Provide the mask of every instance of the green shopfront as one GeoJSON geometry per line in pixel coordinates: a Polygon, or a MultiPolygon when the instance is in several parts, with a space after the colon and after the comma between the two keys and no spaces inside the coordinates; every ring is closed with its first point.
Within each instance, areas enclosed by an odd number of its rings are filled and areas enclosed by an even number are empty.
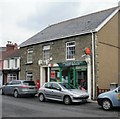
{"type": "Polygon", "coordinates": [[[87,63],[84,61],[66,61],[68,62],[63,62],[55,64],[51,64],[50,67],[50,81],[63,82],[65,82],[73,85],[77,88],[82,89],[80,88],[87,90],[87,63]]]}

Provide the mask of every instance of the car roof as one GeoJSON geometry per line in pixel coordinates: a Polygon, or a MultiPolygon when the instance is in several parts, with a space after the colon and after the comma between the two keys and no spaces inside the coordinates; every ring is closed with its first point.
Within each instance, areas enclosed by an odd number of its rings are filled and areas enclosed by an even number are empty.
{"type": "Polygon", "coordinates": [[[44,84],[49,83],[57,83],[55,84],[65,83],[63,82],[47,82],[44,84]]]}
{"type": "Polygon", "coordinates": [[[29,83],[29,80],[13,80],[9,82],[18,81],[22,81],[20,82],[28,81],[29,83]]]}

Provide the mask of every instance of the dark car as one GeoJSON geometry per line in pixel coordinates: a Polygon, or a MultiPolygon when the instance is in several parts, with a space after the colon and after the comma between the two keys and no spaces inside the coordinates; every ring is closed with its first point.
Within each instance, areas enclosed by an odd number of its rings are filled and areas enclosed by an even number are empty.
{"type": "Polygon", "coordinates": [[[89,96],[87,92],[85,91],[80,90],[75,88],[74,86],[67,83],[59,82],[47,82],[49,83],[45,83],[39,90],[39,99],[41,102],[46,100],[45,99],[55,100],[57,101],[61,101],[65,103],[63,104],[69,104],[73,102],[78,102],[87,101],[87,100],[89,96]]]}
{"type": "Polygon", "coordinates": [[[120,107],[120,86],[115,89],[104,93],[103,93],[98,96],[97,101],[100,106],[103,106],[101,107],[105,110],[110,110],[114,107],[120,107]]]}
{"type": "Polygon", "coordinates": [[[37,93],[37,89],[34,81],[20,80],[14,80],[12,81],[8,83],[7,83],[1,87],[2,91],[2,95],[6,95],[4,94],[8,95],[12,95],[17,98],[18,97],[24,95],[28,95],[35,96],[37,93]]]}

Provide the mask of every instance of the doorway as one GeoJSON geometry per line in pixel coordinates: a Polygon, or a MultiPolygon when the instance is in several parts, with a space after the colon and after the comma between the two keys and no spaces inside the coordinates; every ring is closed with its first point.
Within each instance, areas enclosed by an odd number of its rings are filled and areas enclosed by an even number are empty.
{"type": "Polygon", "coordinates": [[[87,71],[83,71],[79,70],[76,72],[76,81],[78,85],[78,88],[82,90],[87,90],[87,71]]]}
{"type": "Polygon", "coordinates": [[[40,70],[40,86],[41,86],[46,82],[48,81],[48,67],[41,67],[40,70]]]}

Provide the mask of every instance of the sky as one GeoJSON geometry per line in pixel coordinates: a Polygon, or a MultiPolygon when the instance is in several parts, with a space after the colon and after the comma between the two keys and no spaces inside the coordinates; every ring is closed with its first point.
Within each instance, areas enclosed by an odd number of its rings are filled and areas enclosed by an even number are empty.
{"type": "Polygon", "coordinates": [[[70,19],[78,17],[95,12],[114,7],[118,6],[118,3],[120,0],[0,0],[0,47],[2,47],[6,46],[7,42],[7,41],[11,41],[12,43],[16,43],[19,45],[26,40],[33,36],[37,33],[46,28],[47,26],[64,21],[70,19]]]}

